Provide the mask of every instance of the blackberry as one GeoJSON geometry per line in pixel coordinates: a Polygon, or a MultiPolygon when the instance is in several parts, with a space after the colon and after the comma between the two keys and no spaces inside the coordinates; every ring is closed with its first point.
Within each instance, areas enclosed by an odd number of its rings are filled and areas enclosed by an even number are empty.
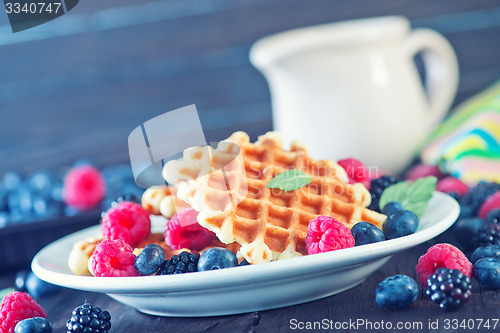
{"type": "Polygon", "coordinates": [[[171,259],[164,261],[157,273],[157,275],[166,275],[186,273],[192,272],[196,272],[199,258],[200,258],[200,254],[196,251],[188,252],[189,251],[184,251],[176,255],[172,256],[171,259]]]}
{"type": "Polygon", "coordinates": [[[493,182],[481,182],[474,187],[470,189],[468,193],[459,200],[460,205],[469,206],[472,210],[472,216],[476,216],[479,209],[481,205],[487,198],[500,190],[500,184],[493,182]]]}
{"type": "Polygon", "coordinates": [[[372,199],[369,209],[380,212],[379,205],[379,201],[383,191],[388,187],[399,182],[399,180],[394,176],[387,175],[371,180],[370,185],[370,191],[372,199]]]}
{"type": "Polygon", "coordinates": [[[67,333],[106,333],[110,330],[111,326],[111,317],[109,311],[102,311],[99,307],[86,303],[80,306],[79,306],[73,310],[71,319],[67,321],[66,327],[67,329],[67,333]]]}
{"type": "Polygon", "coordinates": [[[428,286],[426,290],[426,295],[430,296],[431,300],[439,305],[441,309],[450,311],[460,308],[464,303],[468,301],[471,296],[471,289],[472,287],[470,279],[458,270],[454,270],[446,268],[438,268],[435,273],[428,278],[427,281],[428,286]]]}
{"type": "Polygon", "coordinates": [[[486,222],[479,230],[477,236],[477,242],[478,246],[483,246],[500,245],[500,224],[492,222],[486,222]]]}

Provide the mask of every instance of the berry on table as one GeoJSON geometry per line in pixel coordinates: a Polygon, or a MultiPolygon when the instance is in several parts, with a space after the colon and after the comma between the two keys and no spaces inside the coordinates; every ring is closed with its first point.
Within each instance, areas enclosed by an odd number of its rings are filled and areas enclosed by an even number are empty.
{"type": "Polygon", "coordinates": [[[385,279],[376,287],[375,300],[378,305],[384,309],[391,310],[395,310],[404,308],[410,305],[417,299],[418,293],[418,285],[413,279],[405,275],[395,275],[385,279]]]}
{"type": "Polygon", "coordinates": [[[379,205],[379,201],[382,194],[385,189],[390,186],[394,184],[398,183],[398,179],[394,176],[389,175],[385,175],[378,178],[371,180],[370,191],[372,199],[371,203],[368,208],[372,210],[380,212],[379,205]]]}
{"type": "Polygon", "coordinates": [[[474,264],[473,271],[474,276],[483,287],[493,289],[500,289],[500,258],[495,258],[489,257],[480,259],[474,264]]]}
{"type": "Polygon", "coordinates": [[[493,223],[500,223],[500,209],[495,209],[491,211],[486,215],[485,221],[493,223]]]}
{"type": "Polygon", "coordinates": [[[30,272],[27,277],[25,282],[25,286],[28,292],[32,297],[36,299],[41,296],[53,294],[58,293],[62,288],[58,286],[44,281],[39,278],[32,272],[30,272]]]}
{"type": "Polygon", "coordinates": [[[79,306],[73,310],[71,318],[66,322],[67,333],[93,332],[106,333],[110,330],[111,326],[111,314],[107,311],[102,311],[101,308],[92,305],[88,303],[86,303],[80,306],[79,306]]]}
{"type": "Polygon", "coordinates": [[[428,277],[427,284],[426,295],[430,296],[431,300],[439,305],[440,309],[451,311],[459,308],[471,298],[471,288],[472,288],[469,277],[464,275],[461,271],[442,267],[436,270],[434,274],[428,277]]]}
{"type": "Polygon", "coordinates": [[[150,275],[155,273],[163,263],[165,260],[165,252],[162,247],[156,244],[152,243],[145,246],[145,247],[135,259],[134,266],[138,272],[142,275],[150,275]]]}
{"type": "Polygon", "coordinates": [[[198,251],[210,245],[216,237],[215,233],[201,226],[197,221],[198,212],[192,208],[185,208],[179,212],[175,213],[169,221],[167,222],[164,234],[165,236],[165,242],[174,250],[185,248],[198,251]]]}
{"type": "Polygon", "coordinates": [[[496,209],[500,209],[500,191],[498,191],[486,199],[482,204],[479,209],[478,216],[482,218],[486,218],[489,213],[496,209]]]}
{"type": "Polygon", "coordinates": [[[486,222],[479,230],[477,236],[477,243],[479,246],[500,245],[500,224],[498,223],[486,222]]]}
{"type": "Polygon", "coordinates": [[[354,246],[358,246],[373,243],[382,241],[386,240],[384,233],[378,228],[372,224],[367,222],[357,222],[351,229],[351,233],[354,238],[355,244],[354,246]]]}
{"type": "Polygon", "coordinates": [[[387,216],[389,216],[399,211],[401,211],[405,210],[403,205],[399,202],[395,201],[391,201],[384,205],[384,206],[381,211],[381,213],[387,216]]]}
{"type": "Polygon", "coordinates": [[[387,218],[383,225],[383,231],[388,239],[392,239],[409,235],[415,233],[417,229],[419,224],[419,220],[417,216],[412,212],[407,210],[401,210],[403,211],[398,211],[387,217],[387,218]]]}
{"type": "Polygon", "coordinates": [[[213,247],[203,252],[200,257],[198,263],[198,271],[205,271],[221,269],[234,267],[238,265],[238,261],[235,254],[231,251],[227,249],[219,247],[213,247]]]}
{"type": "Polygon", "coordinates": [[[473,187],[472,187],[466,195],[461,198],[459,202],[461,206],[465,205],[470,207],[472,216],[476,215],[481,205],[485,202],[487,198],[499,191],[500,191],[500,184],[492,182],[482,182],[473,187]]]}
{"type": "Polygon", "coordinates": [[[335,218],[327,216],[318,216],[318,217],[310,221],[308,225],[307,234],[305,241],[308,254],[313,254],[337,250],[345,248],[353,247],[355,242],[350,230],[335,218]]]}
{"type": "Polygon", "coordinates": [[[106,192],[106,186],[105,181],[101,173],[94,167],[87,165],[84,165],[74,168],[68,172],[64,179],[63,192],[63,197],[66,204],[82,210],[87,210],[96,207],[104,197],[106,192]]]}
{"type": "Polygon", "coordinates": [[[47,317],[41,306],[34,301],[29,294],[22,292],[13,292],[4,297],[0,305],[0,332],[5,333],[13,333],[17,323],[25,319],[37,317],[47,317]]]}
{"type": "Polygon", "coordinates": [[[19,291],[23,292],[27,291],[26,286],[26,281],[30,271],[26,270],[21,270],[16,274],[15,281],[15,287],[17,291],[19,291]]]}
{"type": "Polygon", "coordinates": [[[17,323],[14,330],[14,333],[52,333],[52,327],[50,322],[46,318],[40,317],[25,319],[17,323]]]}
{"type": "Polygon", "coordinates": [[[475,217],[468,217],[466,218],[459,218],[452,227],[451,231],[453,235],[460,245],[466,250],[470,250],[474,249],[478,246],[477,242],[478,240],[476,236],[481,228],[485,225],[485,220],[475,217]]]}
{"type": "Polygon", "coordinates": [[[103,235],[105,239],[121,239],[132,246],[136,246],[141,241],[145,239],[150,233],[151,224],[148,211],[143,208],[140,204],[126,201],[122,201],[115,206],[111,208],[103,215],[101,229],[103,235]]]}
{"type": "Polygon", "coordinates": [[[187,251],[183,251],[177,255],[174,255],[169,259],[163,262],[158,270],[157,275],[166,275],[187,273],[194,272],[198,271],[198,262],[201,255],[196,251],[189,252],[187,251]]]}
{"type": "Polygon", "coordinates": [[[92,274],[98,277],[116,277],[135,276],[139,275],[134,266],[135,256],[131,246],[120,239],[114,240],[103,240],[97,245],[89,261],[89,267],[92,274]]]}
{"type": "Polygon", "coordinates": [[[467,277],[472,277],[472,263],[467,258],[464,253],[454,246],[447,243],[440,243],[432,246],[427,250],[427,252],[420,257],[416,266],[416,269],[420,283],[426,287],[427,287],[427,281],[428,277],[434,274],[438,268],[458,269],[467,277]]]}
{"type": "Polygon", "coordinates": [[[489,257],[492,258],[500,259],[500,245],[494,245],[490,246],[479,247],[472,253],[471,258],[471,263],[474,264],[480,259],[489,257]]]}
{"type": "Polygon", "coordinates": [[[436,186],[436,190],[445,193],[454,193],[460,196],[463,196],[467,194],[469,190],[469,187],[464,183],[458,179],[454,177],[448,176],[450,177],[445,177],[439,180],[436,186]]]}

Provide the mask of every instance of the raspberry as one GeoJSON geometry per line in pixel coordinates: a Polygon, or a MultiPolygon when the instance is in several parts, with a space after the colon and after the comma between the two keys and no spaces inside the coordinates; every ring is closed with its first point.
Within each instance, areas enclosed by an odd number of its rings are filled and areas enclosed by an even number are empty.
{"type": "Polygon", "coordinates": [[[306,247],[309,254],[313,254],[353,247],[355,242],[350,230],[335,218],[327,216],[318,216],[317,218],[310,221],[308,226],[306,240],[306,247]]]}
{"type": "Polygon", "coordinates": [[[186,251],[182,251],[179,255],[174,255],[168,260],[164,261],[156,275],[165,275],[178,274],[198,271],[197,267],[200,255],[197,251],[190,252],[186,251]]]}
{"type": "Polygon", "coordinates": [[[46,318],[46,315],[42,307],[33,300],[29,294],[22,292],[13,292],[4,297],[0,305],[0,333],[13,333],[17,323],[25,319],[40,317],[46,318]]]}
{"type": "Polygon", "coordinates": [[[478,215],[481,218],[486,218],[487,216],[492,210],[500,208],[500,191],[499,191],[487,198],[480,207],[478,215]]]}
{"type": "Polygon", "coordinates": [[[455,193],[460,196],[463,196],[467,194],[469,190],[468,186],[458,179],[450,176],[451,177],[446,177],[439,180],[436,187],[436,190],[445,193],[455,193]]]}
{"type": "Polygon", "coordinates": [[[472,265],[462,251],[450,244],[444,243],[440,243],[429,248],[425,254],[420,257],[416,266],[416,270],[421,284],[427,287],[427,281],[428,277],[435,273],[437,269],[443,267],[451,269],[457,269],[470,278],[472,275],[472,265]]]}
{"type": "Polygon", "coordinates": [[[98,277],[114,277],[137,276],[139,275],[134,266],[135,256],[132,247],[119,238],[115,240],[103,240],[97,245],[90,259],[89,265],[93,274],[98,277]]]}
{"type": "Polygon", "coordinates": [[[122,201],[103,214],[101,227],[102,233],[105,239],[121,239],[132,246],[136,246],[141,241],[145,239],[150,233],[151,224],[148,211],[143,208],[140,204],[126,201],[122,201]]]}
{"type": "Polygon", "coordinates": [[[88,165],[84,165],[71,169],[64,178],[63,193],[63,198],[66,204],[81,210],[87,210],[96,207],[104,197],[106,192],[106,186],[105,181],[101,173],[94,167],[88,165]]]}
{"type": "Polygon", "coordinates": [[[164,233],[165,237],[165,242],[174,250],[185,248],[193,250],[199,251],[211,244],[216,237],[214,233],[198,224],[197,217],[198,212],[192,208],[187,208],[174,214],[168,222],[164,233]]]}
{"type": "Polygon", "coordinates": [[[472,285],[469,277],[464,275],[460,270],[454,270],[446,268],[438,268],[436,272],[427,279],[428,286],[426,290],[426,295],[430,296],[431,300],[439,305],[440,308],[446,310],[455,310],[461,307],[464,303],[468,301],[472,295],[471,291],[472,285]]]}
{"type": "Polygon", "coordinates": [[[433,166],[422,164],[418,164],[410,169],[406,174],[405,180],[415,180],[422,177],[433,176],[434,176],[439,179],[443,176],[443,175],[437,166],[433,166]]]}
{"type": "Polygon", "coordinates": [[[370,176],[369,171],[361,161],[351,158],[346,158],[348,159],[339,160],[338,163],[346,172],[348,176],[349,180],[349,184],[358,183],[362,183],[365,187],[370,188],[370,176]]]}

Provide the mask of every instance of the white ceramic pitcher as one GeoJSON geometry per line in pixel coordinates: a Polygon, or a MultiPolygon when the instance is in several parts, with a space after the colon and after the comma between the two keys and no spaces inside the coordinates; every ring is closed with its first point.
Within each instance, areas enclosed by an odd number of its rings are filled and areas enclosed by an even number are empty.
{"type": "Polygon", "coordinates": [[[454,98],[458,83],[458,63],[453,49],[443,36],[429,29],[416,29],[411,32],[408,18],[397,16],[348,21],[292,30],[261,39],[253,45],[250,54],[251,63],[262,72],[269,83],[272,99],[274,129],[282,132],[285,142],[296,139],[302,140],[307,144],[311,156],[315,158],[340,159],[350,157],[358,158],[370,166],[376,166],[387,171],[398,172],[408,165],[420,143],[446,114],[454,98]],[[427,79],[423,87],[413,57],[421,51],[427,79]]]}

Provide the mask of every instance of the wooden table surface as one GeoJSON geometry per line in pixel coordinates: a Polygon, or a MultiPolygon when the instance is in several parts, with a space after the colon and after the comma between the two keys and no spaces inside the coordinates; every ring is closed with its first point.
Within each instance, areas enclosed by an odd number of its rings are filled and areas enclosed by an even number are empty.
{"type": "MultiPolygon", "coordinates": [[[[291,28],[355,18],[397,14],[409,17],[414,27],[430,27],[444,34],[455,49],[460,63],[460,83],[455,105],[500,78],[500,5],[497,1],[415,0],[400,1],[282,0],[125,0],[118,2],[82,0],[70,13],[43,26],[40,30],[23,32],[13,35],[8,31],[0,34],[0,115],[0,176],[9,169],[24,174],[45,168],[52,169],[71,164],[82,157],[92,159],[99,167],[128,161],[127,138],[130,131],[143,122],[163,113],[187,105],[196,104],[208,141],[220,140],[236,130],[245,130],[254,138],[272,128],[270,96],[265,79],[249,63],[248,52],[253,42],[261,37],[291,28]]],[[[113,318],[113,332],[280,332],[293,331],[289,321],[308,322],[326,320],[337,322],[362,320],[366,322],[416,325],[408,332],[476,332],[481,330],[456,327],[454,320],[498,319],[500,302],[497,291],[484,291],[474,282],[472,300],[460,310],[450,313],[442,312],[421,293],[415,304],[405,310],[394,312],[383,311],[374,302],[375,286],[386,277],[395,274],[406,274],[415,278],[415,265],[418,258],[434,242],[452,240],[447,232],[438,239],[398,254],[357,287],[337,295],[305,304],[254,313],[205,318],[166,318],[144,315],[101,294],[65,290],[57,295],[40,299],[56,332],[62,332],[73,308],[87,300],[110,311],[113,318]]],[[[2,271],[0,275],[0,288],[12,287],[14,271],[2,271]]],[[[369,332],[366,326],[350,327],[344,332],[369,332]]],[[[8,24],[6,16],[0,15],[0,25],[8,24]]]]}

